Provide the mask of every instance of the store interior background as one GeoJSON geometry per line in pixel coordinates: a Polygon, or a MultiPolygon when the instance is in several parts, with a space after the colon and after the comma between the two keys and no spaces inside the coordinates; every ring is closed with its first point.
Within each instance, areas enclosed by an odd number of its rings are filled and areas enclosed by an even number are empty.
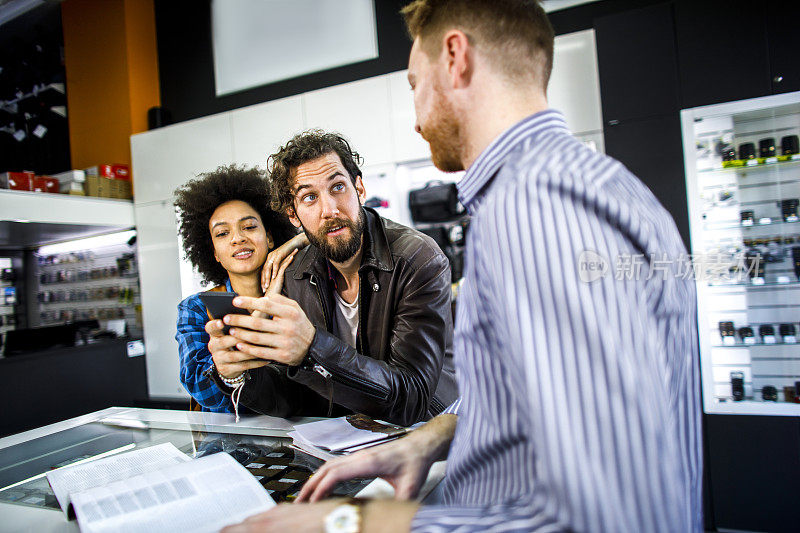
{"type": "MultiPolygon", "coordinates": [[[[15,326],[0,325],[0,332],[42,326],[49,310],[82,306],[40,302],[48,272],[62,269],[41,259],[61,252],[41,246],[89,236],[117,234],[101,244],[94,243],[93,269],[116,267],[113,278],[102,272],[87,287],[118,287],[108,309],[119,309],[127,334],[102,342],[0,358],[0,391],[4,405],[0,436],[115,405],[185,408],[188,399],[178,380],[177,344],[173,341],[177,302],[200,287],[189,266],[182,261],[171,197],[173,189],[197,174],[231,162],[264,166],[266,156],[295,133],[311,126],[342,131],[363,156],[367,194],[388,201],[384,215],[409,225],[408,191],[435,179],[454,180],[431,167],[427,144],[413,132],[413,105],[405,74],[410,45],[398,12],[403,0],[374,0],[378,57],[224,95],[216,96],[210,0],[34,0],[28,9],[23,0],[0,1],[0,60],[9,64],[30,61],[32,47],[49,59],[35,64],[37,73],[66,89],[48,104],[50,110],[64,106],[67,117],[38,110],[41,120],[48,120],[48,134],[20,150],[8,133],[0,138],[0,172],[26,170],[48,174],[113,162],[131,165],[133,201],[0,191],[0,266],[13,267],[17,279],[0,281],[0,289],[15,287],[17,303],[0,307],[0,314],[13,315],[15,326]],[[128,341],[143,339],[144,356],[130,351],[128,341]],[[149,130],[148,109],[162,109],[151,121],[167,125],[149,130]],[[135,254],[133,263],[116,261],[127,254],[135,254]]],[[[685,243],[690,244],[680,110],[800,90],[800,4],[788,1],[611,0],[564,2],[545,2],[557,34],[555,68],[549,91],[551,105],[565,112],[569,127],[584,141],[618,159],[640,177],[672,214],[685,243]]],[[[800,522],[796,493],[800,470],[800,417],[715,415],[704,415],[706,529],[791,530],[800,522]]],[[[296,29],[299,38],[310,38],[299,22],[296,29]]]]}

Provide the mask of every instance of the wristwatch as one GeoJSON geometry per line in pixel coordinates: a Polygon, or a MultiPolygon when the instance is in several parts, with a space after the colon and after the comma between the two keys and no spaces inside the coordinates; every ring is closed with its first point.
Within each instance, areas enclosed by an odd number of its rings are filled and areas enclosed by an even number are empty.
{"type": "Polygon", "coordinates": [[[350,503],[346,503],[338,506],[326,516],[324,521],[325,527],[325,533],[359,533],[360,529],[361,517],[360,507],[350,503]]]}

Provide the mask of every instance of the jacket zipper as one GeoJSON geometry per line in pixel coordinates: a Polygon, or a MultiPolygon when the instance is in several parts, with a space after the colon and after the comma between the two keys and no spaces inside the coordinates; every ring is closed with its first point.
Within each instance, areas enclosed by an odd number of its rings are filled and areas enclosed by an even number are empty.
{"type": "MultiPolygon", "coordinates": [[[[329,384],[329,403],[328,416],[332,414],[333,396],[333,388],[329,381],[334,381],[381,400],[387,400],[389,395],[389,390],[376,384],[357,377],[349,373],[340,371],[345,376],[335,375],[316,362],[312,369],[323,377],[329,384]]],[[[312,274],[310,278],[310,283],[315,286],[317,294],[326,324],[328,324],[329,318],[326,313],[319,287],[312,274]]],[[[359,343],[360,353],[363,353],[363,341],[360,334],[362,323],[362,311],[360,303],[359,304],[359,343]]],[[[360,278],[359,298],[361,298],[360,293],[362,291],[360,278]]]]}
{"type": "Polygon", "coordinates": [[[442,412],[445,408],[447,406],[444,406],[435,396],[431,396],[431,403],[434,408],[437,412],[437,414],[442,412]]]}
{"type": "MultiPolygon", "coordinates": [[[[316,362],[312,368],[312,369],[323,377],[325,381],[328,390],[329,402],[327,413],[328,418],[332,417],[333,403],[333,385],[331,382],[331,373],[326,370],[323,366],[316,362]]],[[[319,287],[315,280],[313,274],[310,277],[310,282],[315,288],[326,325],[326,328],[328,325],[328,318],[325,311],[325,307],[319,287]]]]}
{"type": "Polygon", "coordinates": [[[358,312],[358,316],[359,320],[357,334],[357,341],[359,353],[365,354],[363,347],[362,329],[363,323],[363,300],[362,296],[363,286],[363,281],[362,276],[359,270],[359,290],[358,297],[359,301],[358,312]]]}

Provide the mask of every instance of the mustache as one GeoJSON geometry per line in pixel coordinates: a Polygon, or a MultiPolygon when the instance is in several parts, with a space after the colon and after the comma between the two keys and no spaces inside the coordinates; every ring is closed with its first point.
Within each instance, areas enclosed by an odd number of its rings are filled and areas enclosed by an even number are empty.
{"type": "Polygon", "coordinates": [[[321,228],[321,232],[327,234],[331,230],[338,227],[346,227],[352,230],[355,226],[353,222],[348,220],[342,219],[334,219],[324,224],[321,228]]]}

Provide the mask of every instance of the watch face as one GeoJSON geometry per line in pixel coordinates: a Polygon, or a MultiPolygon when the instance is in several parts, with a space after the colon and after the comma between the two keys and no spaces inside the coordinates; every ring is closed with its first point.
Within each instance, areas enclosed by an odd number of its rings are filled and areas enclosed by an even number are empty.
{"type": "Polygon", "coordinates": [[[325,517],[325,533],[358,533],[360,526],[360,510],[356,505],[348,504],[344,504],[337,507],[325,517]]]}

